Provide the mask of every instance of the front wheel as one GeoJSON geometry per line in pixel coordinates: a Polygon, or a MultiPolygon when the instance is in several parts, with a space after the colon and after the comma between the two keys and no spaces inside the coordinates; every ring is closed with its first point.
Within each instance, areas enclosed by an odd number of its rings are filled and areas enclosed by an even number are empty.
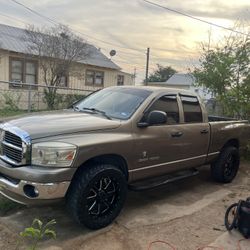
{"type": "Polygon", "coordinates": [[[73,180],[73,182],[66,197],[67,206],[74,219],[79,223],[90,229],[97,229],[102,228],[110,224],[119,214],[125,202],[127,190],[127,182],[125,177],[121,170],[115,166],[104,164],[105,165],[101,165],[86,166],[86,169],[82,169],[73,180]]]}
{"type": "Polygon", "coordinates": [[[230,146],[223,149],[218,158],[211,166],[211,172],[212,176],[216,181],[224,183],[229,183],[234,179],[237,174],[239,168],[240,160],[239,151],[236,147],[230,146]]]}

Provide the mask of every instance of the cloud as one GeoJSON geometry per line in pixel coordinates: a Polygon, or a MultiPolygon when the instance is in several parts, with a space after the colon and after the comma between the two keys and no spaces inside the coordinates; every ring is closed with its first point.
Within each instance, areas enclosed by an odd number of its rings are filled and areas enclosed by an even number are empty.
{"type": "MultiPolygon", "coordinates": [[[[198,56],[197,49],[197,45],[208,38],[207,32],[211,27],[208,25],[153,6],[146,3],[141,0],[73,0],[45,0],[41,1],[23,0],[21,2],[42,14],[68,25],[81,32],[95,38],[85,37],[96,46],[101,48],[106,54],[112,49],[117,49],[117,55],[114,60],[124,61],[124,63],[117,63],[125,69],[131,72],[135,66],[140,67],[140,78],[144,78],[145,52],[147,47],[151,48],[152,63],[151,70],[157,62],[171,65],[182,70],[190,63],[190,58],[197,60],[198,56]],[[124,49],[119,47],[134,48],[135,50],[124,49]],[[103,40],[114,45],[104,43],[98,40],[103,40]]],[[[249,7],[250,8],[249,0],[209,0],[191,0],[187,1],[179,0],[150,0],[158,3],[194,16],[226,26],[233,26],[234,22],[239,18],[250,21],[249,7]]],[[[15,26],[23,27],[26,25],[13,18],[21,19],[23,22],[32,23],[36,25],[51,25],[51,23],[17,5],[10,1],[0,0],[1,5],[0,16],[0,22],[15,26]],[[12,20],[6,17],[1,16],[1,12],[7,15],[13,16],[12,20]]],[[[226,31],[216,28],[212,28],[215,41],[227,33],[226,31]]]]}

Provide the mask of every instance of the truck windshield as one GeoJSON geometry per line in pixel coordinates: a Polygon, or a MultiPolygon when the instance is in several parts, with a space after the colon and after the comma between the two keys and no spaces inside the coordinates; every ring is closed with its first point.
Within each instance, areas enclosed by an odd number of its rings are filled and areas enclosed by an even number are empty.
{"type": "Polygon", "coordinates": [[[120,88],[109,88],[101,90],[87,97],[75,105],[74,109],[81,111],[87,111],[85,112],[91,111],[104,114],[108,117],[125,120],[129,119],[137,109],[142,103],[152,92],[147,90],[141,89],[129,88],[124,87],[120,88]]]}

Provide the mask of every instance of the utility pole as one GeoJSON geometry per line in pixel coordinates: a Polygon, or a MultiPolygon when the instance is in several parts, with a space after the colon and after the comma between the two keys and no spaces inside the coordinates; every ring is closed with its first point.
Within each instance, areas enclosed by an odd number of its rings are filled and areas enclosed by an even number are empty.
{"type": "Polygon", "coordinates": [[[134,69],[133,79],[134,77],[133,81],[134,79],[134,84],[135,86],[136,78],[136,73],[137,75],[136,70],[136,66],[134,69]]]}
{"type": "Polygon", "coordinates": [[[146,74],[145,81],[145,85],[148,85],[148,74],[149,64],[149,60],[150,48],[147,48],[146,59],[146,74]]]}

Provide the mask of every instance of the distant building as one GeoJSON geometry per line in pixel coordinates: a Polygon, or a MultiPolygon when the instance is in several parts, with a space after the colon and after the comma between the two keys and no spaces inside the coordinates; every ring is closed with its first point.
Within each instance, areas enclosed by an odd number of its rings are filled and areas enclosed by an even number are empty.
{"type": "Polygon", "coordinates": [[[195,93],[200,96],[202,100],[206,102],[210,99],[212,98],[212,93],[207,90],[206,88],[198,86],[196,86],[196,81],[194,76],[190,74],[186,73],[176,73],[167,80],[168,81],[162,82],[149,82],[148,85],[151,86],[158,86],[162,87],[175,88],[186,89],[191,91],[195,93]]]}

